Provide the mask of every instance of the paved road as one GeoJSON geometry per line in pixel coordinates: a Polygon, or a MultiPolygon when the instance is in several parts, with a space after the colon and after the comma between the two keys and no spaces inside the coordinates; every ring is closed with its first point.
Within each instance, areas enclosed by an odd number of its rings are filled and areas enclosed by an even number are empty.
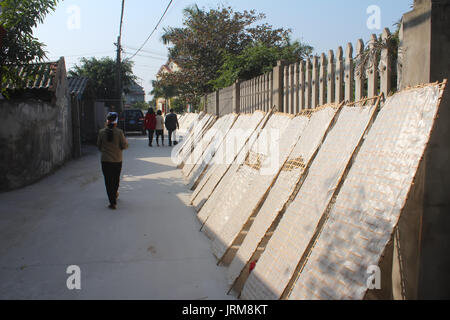
{"type": "Polygon", "coordinates": [[[125,155],[118,211],[107,210],[107,200],[99,164],[99,154],[95,148],[87,148],[84,156],[80,159],[72,161],[54,174],[31,186],[12,192],[0,194],[0,299],[194,299],[233,299],[227,295],[226,273],[223,267],[218,267],[210,249],[210,241],[199,231],[200,227],[192,208],[188,206],[189,192],[182,182],[181,172],[170,161],[171,148],[149,148],[145,139],[140,136],[130,136],[130,148],[125,155]],[[81,290],[68,290],[66,268],[75,264],[81,268],[81,290]]]}

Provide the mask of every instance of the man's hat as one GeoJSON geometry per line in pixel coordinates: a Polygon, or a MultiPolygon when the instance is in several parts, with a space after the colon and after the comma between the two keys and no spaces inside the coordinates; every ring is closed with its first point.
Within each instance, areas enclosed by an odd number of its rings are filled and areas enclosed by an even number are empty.
{"type": "Polygon", "coordinates": [[[118,122],[118,114],[115,112],[111,112],[109,113],[108,113],[107,117],[107,121],[110,123],[117,124],[118,122]]]}

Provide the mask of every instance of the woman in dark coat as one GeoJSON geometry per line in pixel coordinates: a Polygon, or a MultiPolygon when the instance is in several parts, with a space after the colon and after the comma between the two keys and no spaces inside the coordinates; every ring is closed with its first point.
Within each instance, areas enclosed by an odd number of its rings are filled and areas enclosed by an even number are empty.
{"type": "Polygon", "coordinates": [[[149,147],[152,147],[153,137],[155,132],[156,126],[156,116],[154,111],[153,108],[149,108],[145,118],[145,129],[148,130],[149,142],[149,147]]]}

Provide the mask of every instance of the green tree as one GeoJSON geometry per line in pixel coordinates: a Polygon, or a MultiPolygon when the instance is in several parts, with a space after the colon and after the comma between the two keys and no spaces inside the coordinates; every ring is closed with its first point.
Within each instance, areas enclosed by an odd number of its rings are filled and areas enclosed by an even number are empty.
{"type": "Polygon", "coordinates": [[[146,111],[150,107],[149,103],[140,101],[141,102],[135,102],[132,106],[133,109],[138,109],[146,111]]]}
{"type": "Polygon", "coordinates": [[[254,25],[259,21],[265,18],[265,14],[258,14],[254,11],[235,12],[231,7],[220,7],[208,10],[195,6],[185,8],[183,26],[179,28],[167,28],[162,38],[165,44],[169,45],[169,56],[180,66],[181,71],[162,75],[161,82],[176,87],[180,96],[186,99],[195,100],[200,96],[211,91],[214,87],[213,83],[220,75],[220,70],[229,57],[240,55],[248,47],[260,43],[267,47],[285,47],[289,45],[289,35],[291,31],[283,28],[273,29],[271,25],[265,24],[254,25]]]}
{"type": "MultiPolygon", "coordinates": [[[[91,81],[95,94],[98,99],[113,100],[119,95],[116,92],[116,61],[109,57],[105,57],[100,59],[94,58],[81,58],[81,65],[76,65],[68,72],[69,76],[83,76],[88,77],[91,81]]],[[[137,78],[133,73],[133,63],[129,61],[124,61],[121,65],[121,71],[122,83],[124,88],[132,84],[137,78]]],[[[126,88],[124,92],[127,93],[126,88]]]]}
{"type": "Polygon", "coordinates": [[[288,43],[282,46],[269,46],[263,43],[258,43],[252,46],[247,47],[242,53],[238,55],[226,54],[223,65],[218,71],[219,77],[211,82],[215,89],[218,89],[230,86],[237,80],[248,80],[272,70],[276,65],[278,60],[284,60],[290,63],[294,63],[311,55],[313,48],[297,41],[292,44],[288,43]]]}
{"type": "Polygon", "coordinates": [[[33,36],[33,28],[43,21],[48,13],[55,10],[59,0],[2,0],[0,4],[2,11],[0,15],[0,25],[5,29],[2,33],[2,38],[0,50],[0,71],[2,94],[4,86],[7,82],[11,82],[19,86],[21,84],[20,80],[15,72],[14,65],[19,65],[26,64],[37,61],[42,61],[46,58],[45,45],[33,36]]]}
{"type": "Polygon", "coordinates": [[[169,100],[177,95],[177,88],[169,83],[164,82],[156,80],[151,82],[153,87],[151,93],[155,99],[161,98],[165,99],[167,106],[169,100]]]}

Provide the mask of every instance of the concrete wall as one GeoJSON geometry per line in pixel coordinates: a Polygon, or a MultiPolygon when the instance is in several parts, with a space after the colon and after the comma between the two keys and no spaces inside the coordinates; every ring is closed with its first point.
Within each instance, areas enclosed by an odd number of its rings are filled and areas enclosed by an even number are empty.
{"type": "Polygon", "coordinates": [[[227,114],[233,113],[233,86],[219,90],[219,116],[223,116],[227,114]]]}
{"type": "Polygon", "coordinates": [[[32,183],[47,175],[70,159],[72,155],[73,138],[72,133],[72,120],[67,86],[62,78],[60,83],[56,88],[54,101],[46,102],[34,100],[16,101],[0,100],[0,113],[2,117],[2,124],[0,128],[0,191],[6,191],[22,187],[32,183]]]}
{"type": "MultiPolygon", "coordinates": [[[[400,299],[450,299],[450,274],[449,270],[450,262],[450,165],[450,98],[448,84],[446,93],[441,101],[440,110],[422,166],[422,170],[416,178],[416,185],[421,185],[423,190],[410,199],[403,217],[398,226],[400,236],[396,241],[396,247],[404,248],[404,254],[394,255],[394,266],[404,265],[402,272],[393,273],[394,284],[398,284],[405,279],[409,279],[415,283],[415,287],[407,283],[405,293],[394,297],[400,299]]],[[[401,33],[401,46],[399,88],[403,88],[429,82],[442,81],[449,78],[450,66],[450,0],[416,0],[414,10],[404,15],[403,20],[403,29],[401,33]]]]}

